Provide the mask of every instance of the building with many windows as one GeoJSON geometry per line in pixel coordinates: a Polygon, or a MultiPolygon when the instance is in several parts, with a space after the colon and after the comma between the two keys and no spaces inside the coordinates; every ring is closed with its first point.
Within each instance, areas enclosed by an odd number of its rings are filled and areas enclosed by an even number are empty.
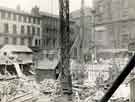
{"type": "Polygon", "coordinates": [[[2,46],[6,44],[21,45],[25,45],[31,47],[41,47],[42,43],[41,42],[42,31],[41,22],[41,17],[33,14],[32,13],[28,13],[23,11],[19,9],[18,10],[1,7],[0,8],[0,46],[2,46]]]}
{"type": "MultiPolygon", "coordinates": [[[[52,54],[56,55],[56,54],[58,55],[60,51],[60,37],[59,26],[60,22],[59,17],[60,16],[52,14],[45,12],[40,12],[40,15],[42,19],[42,48],[44,49],[44,53],[48,56],[49,54],[53,55],[52,54]]],[[[75,23],[72,21],[70,21],[70,37],[71,47],[73,43],[75,38],[75,31],[74,33],[75,27],[75,23]]]]}
{"type": "MultiPolygon", "coordinates": [[[[30,13],[25,12],[20,9],[20,7],[17,7],[17,9],[12,9],[1,7],[0,8],[0,45],[1,47],[6,44],[19,45],[24,45],[30,47],[35,52],[45,52],[45,54],[53,53],[58,54],[60,51],[60,41],[59,22],[59,17],[58,15],[54,15],[49,13],[40,11],[38,7],[36,6],[32,8],[30,13]]],[[[70,30],[71,46],[73,43],[75,38],[74,33],[74,22],[72,21],[70,21],[70,30]]],[[[33,53],[38,57],[37,53],[33,53]]]]}
{"type": "Polygon", "coordinates": [[[103,49],[128,49],[129,44],[135,41],[135,32],[134,28],[135,22],[135,14],[134,16],[135,8],[135,1],[133,0],[94,0],[95,14],[96,24],[96,28],[98,28],[96,32],[96,36],[103,41],[105,42],[101,43],[98,43],[98,38],[97,41],[97,45],[101,52],[102,50],[103,49]],[[102,28],[104,29],[101,29],[102,28]],[[101,36],[103,37],[100,37],[101,36]]]}
{"type": "Polygon", "coordinates": [[[60,37],[59,32],[59,17],[56,15],[51,14],[44,12],[40,12],[40,16],[42,17],[42,27],[43,29],[42,34],[43,34],[42,38],[43,42],[42,47],[47,50],[51,49],[55,49],[59,48],[59,41],[58,43],[59,39],[59,35],[60,37]]]}

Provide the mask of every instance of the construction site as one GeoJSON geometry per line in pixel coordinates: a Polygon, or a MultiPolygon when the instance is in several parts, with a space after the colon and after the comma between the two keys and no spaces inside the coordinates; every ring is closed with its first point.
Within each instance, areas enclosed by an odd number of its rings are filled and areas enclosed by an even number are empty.
{"type": "MultiPolygon", "coordinates": [[[[13,11],[13,13],[22,15],[24,14],[34,18],[33,20],[34,24],[31,24],[31,20],[24,19],[25,23],[28,21],[27,30],[29,33],[32,29],[32,32],[40,32],[40,30],[43,34],[45,30],[49,35],[29,35],[28,37],[31,42],[31,45],[24,44],[23,39],[28,38],[24,35],[21,40],[21,45],[5,43],[0,49],[0,102],[135,102],[135,72],[134,68],[135,64],[135,58],[134,51],[135,44],[133,39],[126,39],[127,35],[123,35],[130,30],[126,31],[126,25],[130,25],[131,21],[135,21],[135,19],[131,17],[132,18],[112,19],[116,16],[109,11],[113,11],[114,5],[111,4],[117,1],[111,0],[98,0],[92,1],[93,7],[89,8],[85,6],[87,2],[84,0],[80,0],[80,6],[78,11],[70,12],[70,8],[71,0],[58,0],[59,13],[58,16],[43,12],[36,13],[40,9],[36,6],[32,9],[33,13],[31,15],[23,12],[19,13],[17,11],[13,11]],[[49,19],[51,23],[47,25],[46,18],[49,19]],[[59,35],[52,35],[53,33],[57,33],[57,27],[58,29],[59,35]],[[48,47],[47,46],[45,50],[42,46],[47,43],[48,47]],[[34,19],[37,19],[37,26],[34,20],[34,19]],[[49,41],[55,46],[49,45],[49,41]],[[58,39],[58,46],[55,44],[58,39]],[[29,25],[34,25],[31,29],[29,25]],[[124,36],[123,40],[119,37],[124,36]],[[53,21],[50,20],[55,20],[56,26],[53,21]],[[43,41],[47,38],[47,42],[43,41]],[[34,30],[34,27],[37,28],[37,30],[34,30]],[[45,26],[48,26],[46,30],[45,26]],[[124,31],[122,27],[124,26],[124,31]],[[51,42],[51,38],[53,39],[51,42]]],[[[25,33],[24,32],[25,27],[21,25],[21,32],[25,33]]],[[[126,2],[125,5],[127,8],[132,3],[126,2]]],[[[5,27],[9,29],[9,27],[5,23],[5,27]]],[[[4,40],[8,43],[9,38],[4,40]]],[[[51,8],[53,8],[53,4],[51,4],[51,8]]],[[[11,12],[10,9],[6,11],[11,12]]],[[[122,14],[120,10],[119,15],[122,14]]],[[[125,1],[121,1],[122,4],[125,1]]],[[[0,9],[3,13],[3,9],[0,9]]]]}

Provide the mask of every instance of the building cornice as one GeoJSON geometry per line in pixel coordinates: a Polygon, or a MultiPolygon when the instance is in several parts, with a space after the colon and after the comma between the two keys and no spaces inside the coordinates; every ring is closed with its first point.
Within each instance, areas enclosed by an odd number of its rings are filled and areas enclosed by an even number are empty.
{"type": "Polygon", "coordinates": [[[29,35],[23,34],[25,35],[21,34],[14,34],[4,33],[0,33],[0,36],[11,37],[18,37],[27,38],[31,38],[35,36],[33,35],[29,35]]]}
{"type": "Polygon", "coordinates": [[[110,24],[119,23],[126,22],[130,22],[135,21],[135,18],[129,18],[125,19],[113,20],[102,22],[96,23],[93,25],[98,26],[110,24]]]}
{"type": "Polygon", "coordinates": [[[42,16],[38,15],[34,15],[30,13],[26,12],[22,10],[18,10],[10,8],[5,7],[1,7],[0,5],[0,11],[2,11],[14,13],[20,15],[25,15],[33,17],[37,17],[40,18],[42,16]]]}

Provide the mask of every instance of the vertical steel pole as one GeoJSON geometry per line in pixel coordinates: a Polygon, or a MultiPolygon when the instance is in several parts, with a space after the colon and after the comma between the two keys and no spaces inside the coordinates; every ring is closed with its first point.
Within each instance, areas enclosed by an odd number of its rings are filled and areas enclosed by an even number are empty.
{"type": "Polygon", "coordinates": [[[70,35],[69,20],[69,0],[59,0],[59,5],[60,9],[59,7],[60,21],[60,37],[61,53],[61,57],[60,68],[61,66],[60,70],[62,75],[61,79],[62,91],[63,89],[63,94],[72,94],[72,82],[70,72],[70,35]]]}

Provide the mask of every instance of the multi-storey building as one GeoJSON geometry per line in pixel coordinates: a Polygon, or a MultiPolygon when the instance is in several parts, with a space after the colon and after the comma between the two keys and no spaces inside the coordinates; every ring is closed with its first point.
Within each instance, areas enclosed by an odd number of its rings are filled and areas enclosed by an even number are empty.
{"type": "MultiPolygon", "coordinates": [[[[60,48],[60,41],[59,22],[59,16],[44,12],[41,12],[37,6],[36,6],[32,8],[31,13],[29,13],[22,11],[19,7],[16,9],[12,9],[1,7],[0,8],[0,45],[1,47],[6,44],[21,45],[25,45],[31,48],[35,52],[40,52],[42,51],[46,53],[58,53],[60,48]]],[[[75,37],[74,34],[74,22],[72,21],[70,21],[70,29],[71,43],[73,43],[75,37]]],[[[36,54],[38,53],[35,54],[38,56],[40,56],[36,54]]]]}
{"type": "Polygon", "coordinates": [[[47,50],[52,50],[50,49],[54,50],[52,49],[58,49],[59,47],[59,41],[58,43],[59,39],[59,35],[60,37],[59,32],[59,19],[57,15],[50,14],[45,12],[40,12],[40,14],[42,18],[42,27],[43,29],[42,34],[43,32],[42,40],[43,42],[42,47],[47,50]]]}
{"type": "MultiPolygon", "coordinates": [[[[40,12],[40,15],[42,19],[42,30],[43,28],[42,33],[42,48],[44,49],[44,53],[48,56],[49,53],[52,54],[56,55],[57,54],[60,52],[60,37],[59,26],[60,22],[59,17],[60,16],[52,14],[45,12],[40,12]]],[[[74,22],[72,21],[70,21],[70,39],[72,44],[74,40],[74,22]]]]}
{"type": "Polygon", "coordinates": [[[102,43],[98,43],[99,39],[95,39],[97,40],[97,45],[99,45],[99,49],[103,50],[102,49],[102,48],[111,49],[113,48],[118,49],[128,49],[128,47],[129,43],[134,42],[135,37],[134,33],[135,33],[134,29],[135,19],[134,20],[135,16],[134,14],[135,10],[134,0],[94,0],[94,5],[96,12],[95,11],[96,28],[104,28],[101,30],[102,29],[96,31],[96,36],[102,40],[104,42],[102,43]],[[104,40],[105,39],[107,40],[104,40]]]}
{"type": "Polygon", "coordinates": [[[42,32],[41,23],[41,17],[30,13],[27,13],[19,9],[18,10],[1,7],[0,8],[0,46],[2,46],[6,44],[21,45],[25,45],[31,47],[41,47],[41,38],[42,34],[41,30],[42,32]]]}

